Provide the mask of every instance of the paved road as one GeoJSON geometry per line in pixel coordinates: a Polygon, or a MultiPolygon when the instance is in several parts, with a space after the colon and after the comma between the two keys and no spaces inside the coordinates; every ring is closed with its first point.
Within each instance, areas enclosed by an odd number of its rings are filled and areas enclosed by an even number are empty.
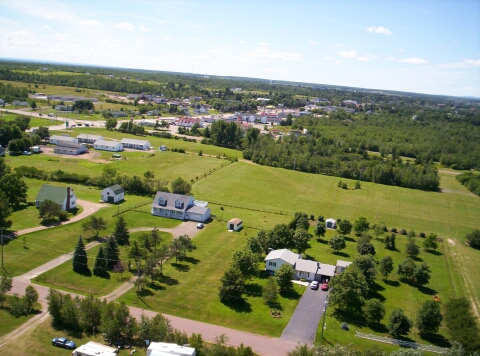
{"type": "Polygon", "coordinates": [[[283,332],[280,339],[286,342],[305,344],[313,344],[320,319],[323,315],[324,303],[327,297],[328,293],[320,290],[313,290],[308,286],[296,308],[287,326],[283,332]]]}

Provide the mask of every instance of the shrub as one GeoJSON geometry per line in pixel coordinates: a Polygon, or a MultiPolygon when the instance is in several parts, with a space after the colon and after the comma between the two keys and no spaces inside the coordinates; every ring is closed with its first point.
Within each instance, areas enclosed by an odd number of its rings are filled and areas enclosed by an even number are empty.
{"type": "Polygon", "coordinates": [[[319,217],[318,215],[318,221],[320,222],[324,222],[324,216],[320,215],[319,217]]]}
{"type": "Polygon", "coordinates": [[[405,235],[407,235],[407,233],[405,229],[402,229],[400,232],[400,234],[405,235]]]}
{"type": "Polygon", "coordinates": [[[422,238],[425,238],[426,236],[424,232],[420,232],[419,236],[422,238]]]}
{"type": "Polygon", "coordinates": [[[392,228],[391,231],[393,233],[397,233],[397,229],[396,228],[392,228]]]}
{"type": "Polygon", "coordinates": [[[477,249],[480,249],[480,230],[475,230],[470,233],[471,234],[466,235],[466,239],[470,246],[477,249]]]}

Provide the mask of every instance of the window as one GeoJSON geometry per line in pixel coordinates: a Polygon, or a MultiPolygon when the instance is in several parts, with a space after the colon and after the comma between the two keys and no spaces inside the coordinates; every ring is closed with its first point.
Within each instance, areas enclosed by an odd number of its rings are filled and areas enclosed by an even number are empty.
{"type": "Polygon", "coordinates": [[[311,273],[303,271],[299,271],[299,275],[302,277],[309,277],[309,274],[311,273]]]}
{"type": "Polygon", "coordinates": [[[276,262],[271,262],[271,260],[268,264],[269,266],[276,267],[276,262]]]}

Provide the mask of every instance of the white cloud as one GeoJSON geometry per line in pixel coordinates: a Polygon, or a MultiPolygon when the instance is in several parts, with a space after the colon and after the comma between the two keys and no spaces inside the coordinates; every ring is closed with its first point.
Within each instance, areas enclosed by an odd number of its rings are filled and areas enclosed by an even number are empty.
{"type": "Polygon", "coordinates": [[[399,60],[400,62],[414,64],[425,64],[430,62],[424,59],[418,58],[406,58],[404,59],[399,60]]]}
{"type": "Polygon", "coordinates": [[[99,21],[94,19],[90,20],[84,20],[80,21],[80,24],[91,26],[100,26],[103,24],[99,21]]]}
{"type": "Polygon", "coordinates": [[[167,41],[171,41],[172,39],[170,37],[166,36],[162,38],[164,39],[162,40],[167,41]]]}
{"type": "Polygon", "coordinates": [[[371,60],[365,57],[357,57],[356,59],[360,61],[369,61],[371,60]]]}
{"type": "Polygon", "coordinates": [[[400,52],[404,52],[404,49],[399,48],[398,51],[400,52]]]}
{"type": "Polygon", "coordinates": [[[126,22],[121,22],[123,23],[116,23],[114,26],[114,27],[129,31],[133,31],[135,30],[135,26],[131,24],[126,22]]]}
{"type": "Polygon", "coordinates": [[[262,46],[270,46],[270,44],[265,42],[259,42],[258,44],[262,46]]]}
{"type": "Polygon", "coordinates": [[[248,43],[244,40],[240,40],[240,43],[244,44],[248,43]]]}
{"type": "Polygon", "coordinates": [[[387,59],[391,61],[395,60],[395,57],[391,56],[387,58],[387,59]]]}
{"type": "Polygon", "coordinates": [[[480,67],[480,58],[479,60],[467,59],[463,61],[465,63],[472,66],[479,67],[480,67]]]}
{"type": "Polygon", "coordinates": [[[319,43],[315,41],[309,41],[309,44],[314,45],[318,45],[319,43]]]}
{"type": "Polygon", "coordinates": [[[330,57],[326,57],[325,60],[326,61],[335,61],[335,59],[333,57],[329,56],[330,57]]]}
{"type": "Polygon", "coordinates": [[[28,32],[21,30],[19,31],[17,31],[8,33],[8,35],[15,36],[25,36],[29,35],[28,32]]]}
{"type": "Polygon", "coordinates": [[[352,49],[348,51],[342,51],[336,52],[341,56],[347,58],[354,58],[358,57],[358,54],[356,50],[352,49]]]}
{"type": "Polygon", "coordinates": [[[370,27],[366,28],[367,31],[373,33],[387,35],[392,35],[393,33],[389,29],[379,26],[381,27],[370,27]]]}
{"type": "Polygon", "coordinates": [[[338,60],[334,63],[337,64],[341,64],[341,61],[338,60]]]}
{"type": "Polygon", "coordinates": [[[48,25],[42,26],[46,29],[48,29],[52,28],[48,25]]]}
{"type": "Polygon", "coordinates": [[[140,26],[140,30],[144,32],[148,32],[149,30],[149,29],[142,25],[140,26]]]}

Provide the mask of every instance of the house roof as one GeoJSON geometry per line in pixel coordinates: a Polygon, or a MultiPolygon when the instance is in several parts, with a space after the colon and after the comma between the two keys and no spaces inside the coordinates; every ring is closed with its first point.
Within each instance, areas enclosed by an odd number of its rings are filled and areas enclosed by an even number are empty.
{"type": "Polygon", "coordinates": [[[334,222],[332,223],[336,224],[336,220],[332,218],[329,218],[324,221],[326,222],[334,222]]]}
{"type": "Polygon", "coordinates": [[[78,139],[74,137],[65,136],[55,135],[51,135],[49,139],[50,141],[53,140],[68,142],[74,142],[78,139]]]}
{"type": "Polygon", "coordinates": [[[238,218],[234,218],[230,220],[229,223],[232,223],[237,224],[237,225],[242,223],[242,220],[238,218]]]}
{"type": "Polygon", "coordinates": [[[335,275],[336,267],[336,266],[331,265],[327,264],[323,264],[319,263],[320,267],[317,271],[317,274],[322,274],[320,275],[332,277],[335,275]]]}
{"type": "Polygon", "coordinates": [[[123,145],[123,143],[129,144],[140,145],[145,145],[150,144],[150,142],[146,140],[140,140],[128,138],[122,138],[122,140],[120,141],[123,145]]]}
{"type": "Polygon", "coordinates": [[[210,208],[206,207],[198,206],[195,205],[187,209],[187,212],[190,213],[202,214],[202,215],[210,208]]]}
{"type": "Polygon", "coordinates": [[[352,262],[345,261],[341,260],[337,260],[336,266],[340,267],[344,267],[345,268],[352,264],[352,262]]]}
{"type": "Polygon", "coordinates": [[[67,195],[67,187],[61,187],[44,184],[40,189],[40,190],[35,199],[35,201],[39,201],[42,202],[47,199],[53,201],[59,205],[63,205],[63,203],[67,195]]]}
{"type": "Polygon", "coordinates": [[[110,147],[117,147],[120,142],[116,141],[96,140],[98,141],[95,141],[94,145],[100,145],[110,147]]]}
{"type": "Polygon", "coordinates": [[[308,260],[298,259],[296,263],[295,268],[297,271],[301,271],[308,272],[316,274],[318,273],[320,263],[319,263],[315,261],[308,260]]]}
{"type": "Polygon", "coordinates": [[[125,192],[124,191],[124,190],[120,185],[117,184],[113,185],[107,188],[110,188],[116,196],[117,195],[125,192]]]}
{"type": "Polygon", "coordinates": [[[277,259],[281,259],[290,264],[294,267],[295,263],[299,260],[299,255],[287,249],[281,249],[279,250],[273,250],[266,256],[265,261],[267,261],[277,259]]]}
{"type": "MultiPolygon", "coordinates": [[[[159,208],[165,208],[171,210],[182,211],[186,211],[187,208],[192,197],[183,195],[158,191],[151,206],[159,208]],[[161,197],[167,202],[161,206],[158,202],[161,197]],[[178,200],[181,204],[182,208],[177,208],[174,203],[178,200]]],[[[196,212],[192,210],[191,212],[196,212]]]]}
{"type": "Polygon", "coordinates": [[[81,144],[73,142],[59,142],[57,145],[57,147],[65,148],[76,149],[78,150],[81,146],[87,147],[83,144],[81,144]]]}
{"type": "Polygon", "coordinates": [[[97,140],[101,140],[105,139],[103,137],[98,135],[81,134],[77,136],[77,139],[87,139],[96,141],[97,140]]]}

